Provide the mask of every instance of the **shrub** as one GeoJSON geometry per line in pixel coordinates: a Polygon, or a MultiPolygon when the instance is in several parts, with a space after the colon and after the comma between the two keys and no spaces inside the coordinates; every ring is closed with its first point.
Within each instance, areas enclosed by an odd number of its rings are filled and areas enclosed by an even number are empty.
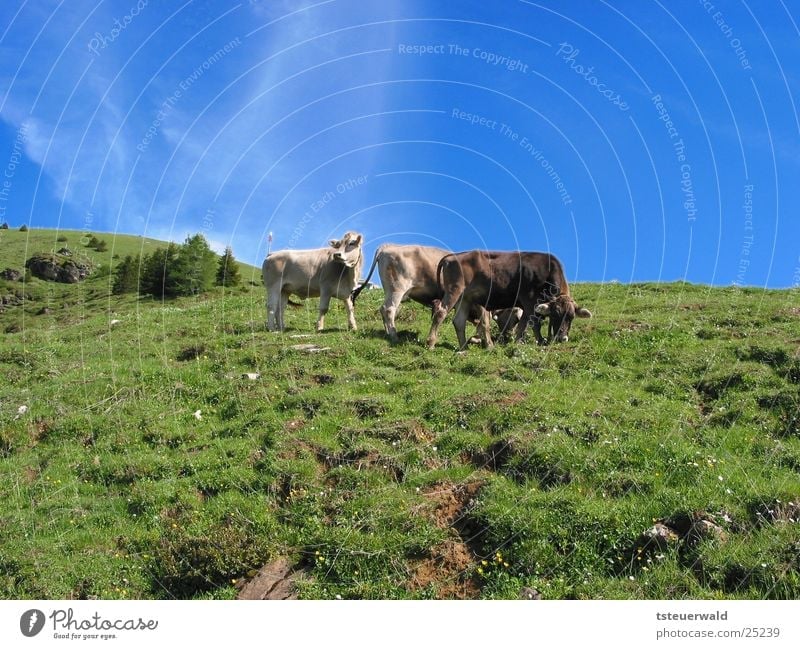
{"type": "Polygon", "coordinates": [[[24,224],[20,226],[19,231],[22,232],[27,232],[28,230],[28,228],[26,224],[24,224]]]}
{"type": "Polygon", "coordinates": [[[57,237],[57,241],[60,242],[67,242],[68,238],[64,235],[60,235],[57,237]]]}

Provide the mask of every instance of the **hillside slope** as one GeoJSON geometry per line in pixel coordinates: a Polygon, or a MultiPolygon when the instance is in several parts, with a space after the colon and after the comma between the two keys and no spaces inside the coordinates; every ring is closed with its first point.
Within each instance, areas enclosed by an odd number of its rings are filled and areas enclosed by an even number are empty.
{"type": "MultiPolygon", "coordinates": [[[[573,292],[596,316],[574,324],[569,343],[542,348],[527,343],[454,354],[455,334],[448,322],[435,352],[423,349],[430,314],[416,305],[403,305],[398,320],[402,343],[388,344],[377,311],[383,291],[365,291],[355,308],[360,331],[347,333],[343,308],[332,307],[326,333],[314,334],[314,300],[288,314],[289,330],[281,335],[264,331],[263,288],[257,286],[166,302],[107,295],[107,283],[86,284],[38,288],[50,311],[39,315],[41,301],[0,313],[0,336],[0,596],[11,598],[101,597],[106,598],[233,597],[263,564],[283,558],[297,571],[296,587],[301,598],[516,597],[527,587],[549,598],[797,598],[800,592],[800,427],[798,417],[800,318],[798,292],[679,285],[574,285],[573,292]],[[313,353],[295,347],[311,343],[323,349],[313,353]]],[[[13,264],[3,247],[0,268],[13,264]]]]}

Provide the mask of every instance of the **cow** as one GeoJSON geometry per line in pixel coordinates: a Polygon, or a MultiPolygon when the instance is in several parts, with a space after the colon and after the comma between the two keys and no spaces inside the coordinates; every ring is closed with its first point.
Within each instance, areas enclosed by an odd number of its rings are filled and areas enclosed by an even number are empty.
{"type": "MultiPolygon", "coordinates": [[[[385,295],[385,299],[380,309],[386,332],[393,343],[399,342],[395,321],[400,304],[405,301],[412,300],[435,309],[444,294],[437,280],[437,268],[439,261],[450,252],[436,247],[416,245],[383,244],[377,250],[366,279],[352,294],[353,302],[368,284],[377,265],[385,295]]],[[[472,322],[480,323],[482,311],[479,306],[473,312],[472,322]]]]}
{"type": "Polygon", "coordinates": [[[329,308],[330,298],[335,297],[344,301],[350,329],[357,330],[351,294],[356,285],[363,266],[363,235],[355,232],[346,232],[340,240],[330,240],[328,248],[305,250],[288,250],[269,254],[263,263],[262,274],[266,290],[267,327],[269,331],[285,330],[284,315],[290,294],[304,298],[319,297],[319,315],[316,327],[317,332],[324,330],[324,318],[329,308]]]}
{"type": "MultiPolygon", "coordinates": [[[[465,324],[476,305],[488,310],[517,307],[522,308],[522,316],[516,328],[516,341],[521,340],[531,319],[537,344],[547,344],[541,334],[541,319],[549,317],[548,341],[567,342],[572,321],[575,317],[592,318],[591,312],[577,305],[571,296],[561,262],[553,254],[537,252],[496,252],[475,250],[451,254],[442,258],[437,268],[437,279],[444,293],[441,302],[434,311],[432,325],[427,341],[428,348],[433,349],[437,340],[439,327],[449,311],[458,306],[453,320],[461,350],[466,347],[465,324]]],[[[488,327],[483,326],[479,328],[485,347],[491,347],[492,343],[488,327]]]]}

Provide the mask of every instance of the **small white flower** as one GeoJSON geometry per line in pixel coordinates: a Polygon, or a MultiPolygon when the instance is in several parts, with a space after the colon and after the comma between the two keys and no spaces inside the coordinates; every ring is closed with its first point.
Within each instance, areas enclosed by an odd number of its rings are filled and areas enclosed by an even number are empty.
{"type": "Polygon", "coordinates": [[[26,413],[28,410],[28,406],[26,405],[21,405],[20,407],[19,405],[18,412],[17,410],[18,415],[22,415],[26,413]]]}
{"type": "Polygon", "coordinates": [[[193,416],[196,418],[194,419],[200,420],[202,419],[202,415],[201,410],[197,409],[193,414],[193,416]]]}

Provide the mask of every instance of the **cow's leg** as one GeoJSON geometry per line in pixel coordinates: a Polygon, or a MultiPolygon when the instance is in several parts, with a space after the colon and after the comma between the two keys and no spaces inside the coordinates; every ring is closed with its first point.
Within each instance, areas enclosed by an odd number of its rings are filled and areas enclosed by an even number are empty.
{"type": "Polygon", "coordinates": [[[399,340],[397,333],[395,321],[396,315],[403,298],[403,293],[392,292],[386,296],[384,303],[381,307],[381,314],[383,318],[385,330],[393,343],[397,343],[399,340]]]}
{"type": "Polygon", "coordinates": [[[491,316],[491,312],[481,307],[481,316],[478,323],[477,332],[482,342],[484,348],[491,349],[494,345],[491,336],[491,324],[492,320],[491,316]]]}
{"type": "MultiPolygon", "coordinates": [[[[462,302],[453,319],[453,323],[457,336],[459,344],[459,349],[465,350],[468,344],[466,336],[466,325],[469,319],[469,309],[467,305],[462,302]]],[[[484,339],[481,330],[483,328],[482,323],[478,325],[479,332],[482,340],[484,339]]]]}
{"type": "Polygon", "coordinates": [[[329,293],[325,292],[320,293],[319,310],[319,316],[316,327],[317,332],[323,331],[324,327],[324,319],[325,315],[328,311],[331,297],[329,293]]]}
{"type": "Polygon", "coordinates": [[[533,329],[537,344],[538,345],[547,345],[547,340],[541,335],[541,329],[543,318],[535,314],[532,316],[533,324],[533,329]]]}
{"type": "Polygon", "coordinates": [[[280,287],[273,287],[267,291],[266,305],[267,315],[267,327],[268,331],[274,331],[280,326],[276,324],[276,315],[279,310],[279,305],[280,287]]]}
{"type": "Polygon", "coordinates": [[[285,292],[281,292],[278,316],[278,326],[280,331],[284,331],[285,327],[285,316],[288,305],[289,293],[285,292]]]}
{"type": "Polygon", "coordinates": [[[427,345],[428,349],[432,349],[435,347],[438,337],[438,331],[449,310],[445,302],[447,295],[441,302],[436,302],[433,309],[431,330],[430,331],[427,340],[427,345]]]}
{"type": "Polygon", "coordinates": [[[348,321],[348,325],[351,330],[355,331],[357,330],[357,326],[354,314],[354,305],[351,296],[348,294],[343,300],[347,314],[348,321]]]}
{"type": "Polygon", "coordinates": [[[533,319],[533,329],[538,343],[541,344],[541,333],[540,329],[541,325],[541,319],[535,315],[533,309],[528,309],[526,305],[523,309],[522,317],[517,325],[515,337],[516,342],[520,342],[523,340],[525,332],[531,319],[533,319]]]}

